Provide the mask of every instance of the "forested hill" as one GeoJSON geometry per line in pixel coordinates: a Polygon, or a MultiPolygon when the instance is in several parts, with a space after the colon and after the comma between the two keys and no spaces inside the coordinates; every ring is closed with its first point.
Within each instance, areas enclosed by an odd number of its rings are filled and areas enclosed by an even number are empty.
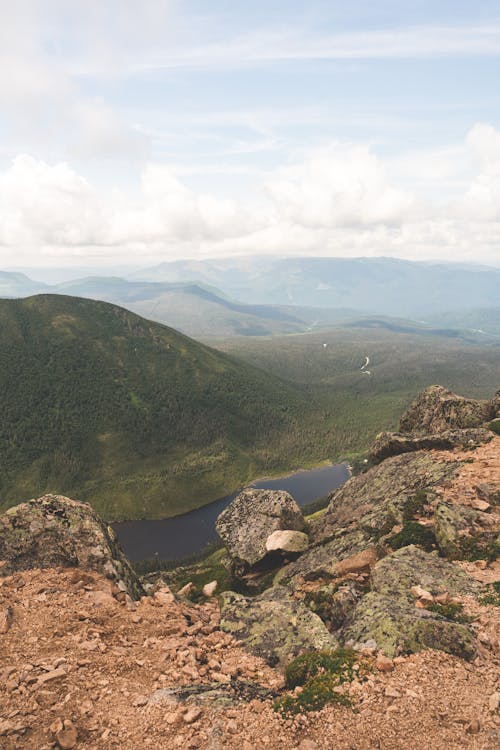
{"type": "Polygon", "coordinates": [[[306,404],[300,392],[277,378],[200,344],[166,326],[153,323],[112,304],[61,295],[40,295],[21,300],[0,300],[0,507],[5,507],[45,491],[62,492],[91,502],[107,519],[168,516],[208,502],[274,465],[269,447],[279,441],[286,453],[286,435],[293,435],[306,404]]]}

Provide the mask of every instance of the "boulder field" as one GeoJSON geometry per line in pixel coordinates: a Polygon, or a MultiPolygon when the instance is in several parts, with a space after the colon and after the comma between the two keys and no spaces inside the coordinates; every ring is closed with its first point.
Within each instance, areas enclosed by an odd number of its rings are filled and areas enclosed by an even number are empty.
{"type": "Polygon", "coordinates": [[[331,495],[324,510],[307,519],[287,492],[243,491],[216,521],[225,549],[206,581],[200,573],[205,563],[139,578],[122,553],[113,533],[88,505],[50,494],[14,507],[0,517],[0,747],[10,750],[178,748],[217,750],[332,750],[405,749],[411,747],[490,749],[500,744],[499,624],[500,438],[494,426],[500,415],[500,395],[489,401],[466,400],[434,385],[418,397],[401,419],[400,432],[376,437],[367,469],[331,495]]]}

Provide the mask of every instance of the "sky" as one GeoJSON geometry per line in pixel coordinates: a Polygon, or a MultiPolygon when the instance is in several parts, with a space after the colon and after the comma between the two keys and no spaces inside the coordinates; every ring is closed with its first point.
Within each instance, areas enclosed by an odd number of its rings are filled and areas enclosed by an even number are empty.
{"type": "Polygon", "coordinates": [[[327,256],[392,256],[418,260],[434,259],[500,265],[500,3],[496,0],[350,0],[251,0],[49,0],[0,0],[0,268],[27,266],[91,266],[110,270],[177,259],[255,254],[327,256]]]}

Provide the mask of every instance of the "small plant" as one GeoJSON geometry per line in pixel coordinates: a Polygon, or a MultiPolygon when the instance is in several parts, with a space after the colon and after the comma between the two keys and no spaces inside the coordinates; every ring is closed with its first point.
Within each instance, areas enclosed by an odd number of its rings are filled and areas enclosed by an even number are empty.
{"type": "Polygon", "coordinates": [[[320,710],[329,703],[337,703],[346,706],[350,706],[352,702],[346,694],[335,690],[338,686],[330,674],[326,673],[311,678],[304,686],[301,692],[297,697],[288,695],[276,702],[274,706],[276,710],[283,714],[293,715],[307,711],[316,711],[320,710]]]}
{"type": "Polygon", "coordinates": [[[458,549],[458,559],[470,561],[485,560],[492,562],[496,560],[500,555],[500,542],[495,540],[486,545],[480,544],[473,538],[463,538],[460,542],[458,549]]]}
{"type": "Polygon", "coordinates": [[[495,433],[495,434],[500,435],[500,418],[497,418],[488,423],[488,425],[489,429],[495,433]]]}
{"type": "Polygon", "coordinates": [[[463,613],[463,606],[459,603],[451,603],[451,602],[442,604],[435,602],[427,605],[427,610],[431,611],[444,617],[449,620],[464,624],[472,622],[474,618],[463,613]]]}
{"type": "Polygon", "coordinates": [[[353,650],[340,648],[332,652],[326,651],[308,652],[296,658],[286,666],[285,673],[286,687],[292,689],[300,685],[304,685],[310,678],[315,676],[319,673],[330,673],[338,676],[339,680],[343,682],[346,679],[352,679],[353,673],[352,668],[356,659],[356,654],[353,650]]]}
{"type": "Polygon", "coordinates": [[[497,581],[487,587],[487,592],[479,597],[480,604],[487,605],[500,606],[500,581],[497,581]]]}
{"type": "Polygon", "coordinates": [[[408,521],[404,526],[401,531],[386,540],[390,547],[394,550],[413,544],[421,547],[426,551],[432,551],[436,546],[436,541],[434,533],[430,529],[415,521],[408,521]]]}
{"type": "Polygon", "coordinates": [[[427,493],[423,490],[419,490],[416,494],[405,503],[402,511],[403,519],[403,523],[407,523],[412,521],[416,515],[422,512],[427,502],[427,493]]]}
{"type": "Polygon", "coordinates": [[[353,650],[340,648],[333,652],[323,651],[306,653],[293,660],[287,667],[285,671],[286,688],[290,689],[301,688],[300,692],[296,695],[288,695],[275,702],[274,706],[275,710],[285,714],[293,715],[305,711],[316,711],[333,702],[347,706],[351,705],[350,697],[339,689],[343,683],[351,681],[359,671],[354,668],[359,657],[353,650]]]}

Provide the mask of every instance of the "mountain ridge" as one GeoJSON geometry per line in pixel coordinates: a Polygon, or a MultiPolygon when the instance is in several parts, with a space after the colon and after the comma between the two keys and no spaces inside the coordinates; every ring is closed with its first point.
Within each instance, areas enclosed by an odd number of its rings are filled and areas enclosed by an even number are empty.
{"type": "Polygon", "coordinates": [[[168,516],[222,496],[265,469],[269,445],[287,430],[293,432],[295,421],[304,408],[305,398],[295,386],[195,341],[166,326],[146,320],[114,304],[60,295],[42,295],[20,300],[0,300],[0,400],[3,416],[0,432],[2,506],[26,493],[33,494],[57,486],[90,500],[109,518],[168,516]],[[193,477],[202,472],[206,496],[198,498],[193,490],[193,477]]]}

